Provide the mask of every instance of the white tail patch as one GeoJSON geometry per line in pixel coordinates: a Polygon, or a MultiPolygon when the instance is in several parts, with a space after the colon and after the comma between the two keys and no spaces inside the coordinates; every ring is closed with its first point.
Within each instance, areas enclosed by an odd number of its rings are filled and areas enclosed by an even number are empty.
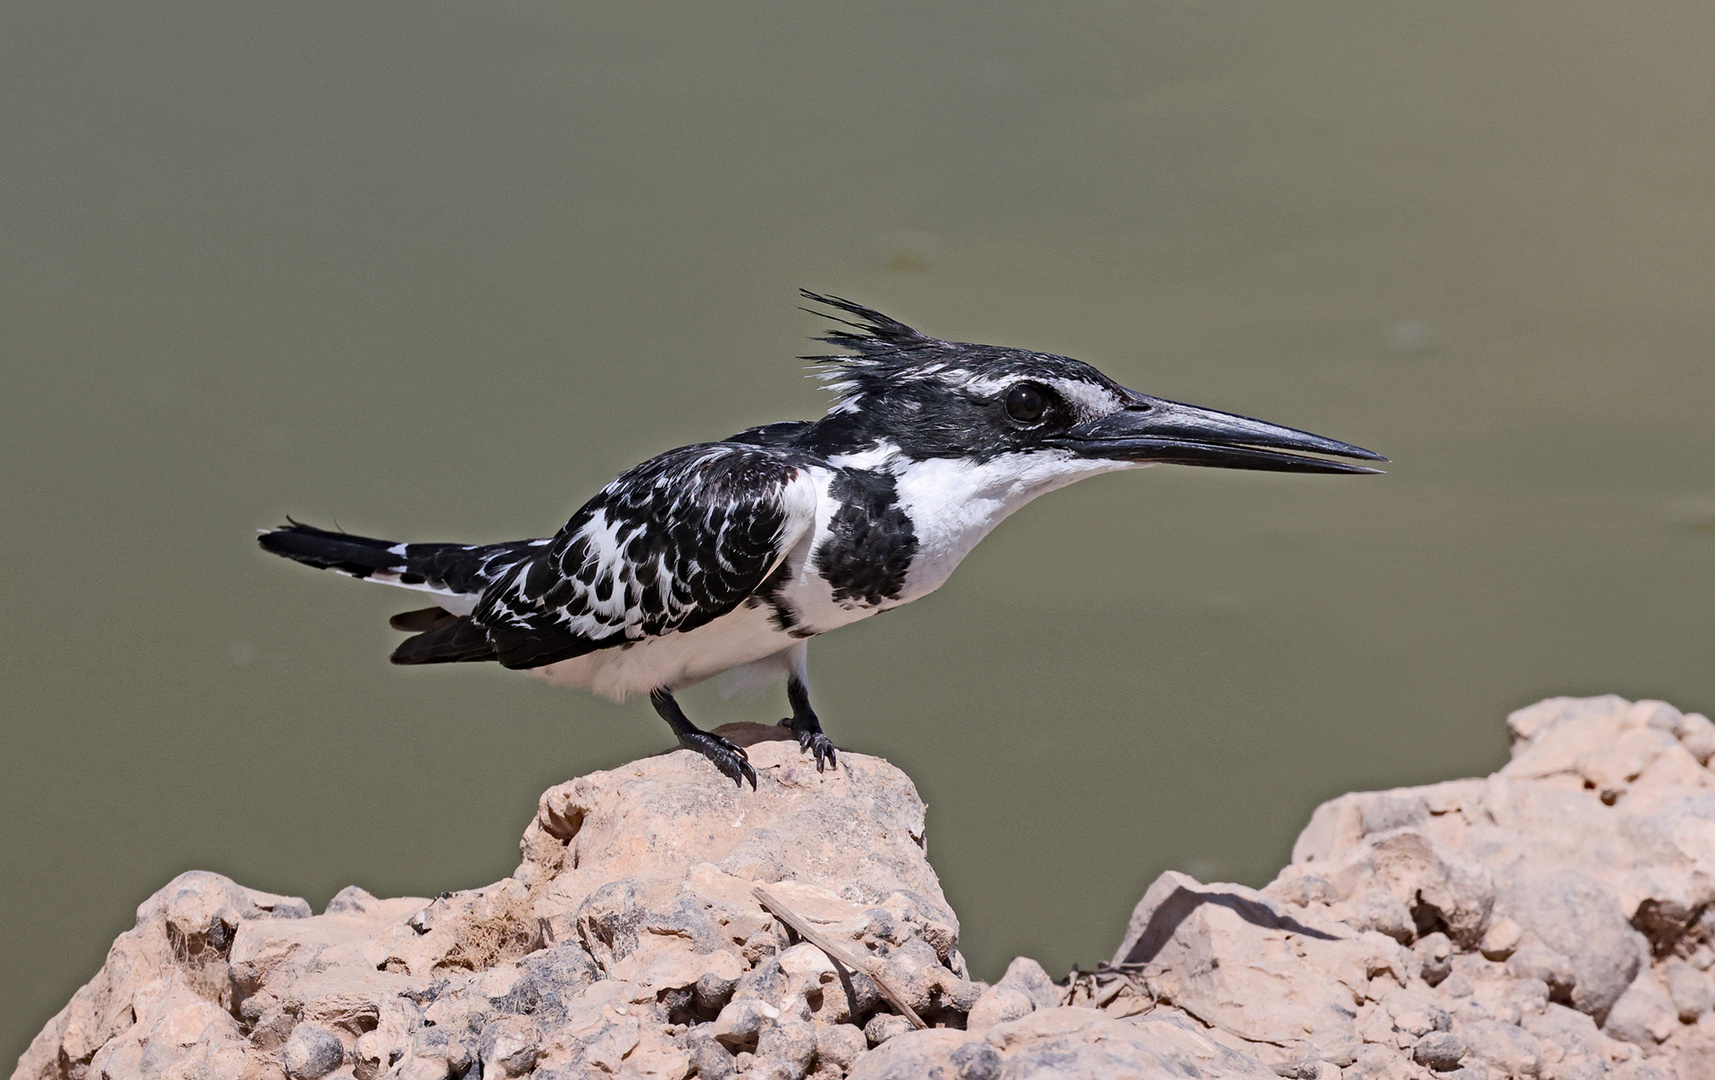
{"type": "Polygon", "coordinates": [[[400,580],[398,571],[376,570],[362,579],[416,592],[427,593],[435,597],[442,608],[455,616],[471,614],[480,598],[480,593],[455,593],[427,582],[409,584],[400,580]]]}

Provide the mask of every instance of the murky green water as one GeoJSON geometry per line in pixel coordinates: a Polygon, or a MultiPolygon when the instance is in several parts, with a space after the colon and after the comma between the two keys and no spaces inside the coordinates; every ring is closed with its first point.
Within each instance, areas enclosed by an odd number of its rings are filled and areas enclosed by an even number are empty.
{"type": "MultiPolygon", "coordinates": [[[[179,870],[201,866],[318,903],[353,881],[379,893],[432,893],[501,877],[543,786],[669,745],[646,702],[619,707],[493,670],[389,668],[396,594],[268,559],[250,538],[285,515],[399,538],[492,540],[547,533],[612,473],[662,448],[821,408],[794,357],[822,324],[794,309],[798,285],[859,297],[939,335],[1069,352],[1146,391],[1305,427],[1392,455],[1385,478],[1293,478],[1167,468],[1099,479],[1039,502],[997,532],[936,597],[819,640],[811,649],[820,709],[836,741],[907,767],[930,802],[931,848],[980,974],[1025,951],[1058,971],[1108,955],[1141,888],[1164,868],[1259,883],[1273,872],[1312,806],[1339,791],[1487,772],[1504,756],[1503,712],[1548,694],[1611,691],[1715,708],[1715,440],[1707,418],[1715,393],[1715,8],[1691,3],[1335,3],[885,4],[95,5],[54,1],[0,6],[0,440],[6,582],[0,812],[0,1048],[12,1054],[91,972],[138,902],[179,870]]],[[[728,704],[700,690],[687,703],[704,720],[778,717],[784,703],[728,704]]]]}

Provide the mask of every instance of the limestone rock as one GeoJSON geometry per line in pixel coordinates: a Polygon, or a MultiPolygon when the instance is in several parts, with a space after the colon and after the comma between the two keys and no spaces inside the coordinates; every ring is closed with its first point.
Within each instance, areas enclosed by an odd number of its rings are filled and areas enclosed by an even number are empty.
{"type": "Polygon", "coordinates": [[[344,1061],[346,1050],[340,1039],[330,1030],[317,1024],[307,1022],[296,1025],[282,1052],[284,1069],[290,1080],[318,1080],[340,1066],[344,1061]]]}
{"type": "MultiPolygon", "coordinates": [[[[522,842],[522,863],[512,878],[434,899],[381,899],[348,887],[315,916],[302,901],[254,892],[213,874],[183,874],[139,908],[137,927],[117,940],[103,969],[44,1030],[18,1064],[17,1080],[84,1080],[150,1075],[291,1080],[411,1078],[617,1075],[681,1079],[692,1071],[798,1080],[813,1071],[841,1076],[868,1050],[864,1024],[894,1020],[876,984],[864,974],[843,971],[814,945],[802,944],[751,892],[757,885],[855,955],[875,958],[930,1020],[960,1024],[984,987],[970,982],[957,947],[959,926],[924,855],[925,808],[907,777],[880,759],[842,753],[840,769],[821,774],[782,730],[751,725],[724,732],[749,747],[760,790],[739,792],[692,753],[674,752],[580,778],[545,792],[522,842]]],[[[1058,994],[1045,972],[1031,962],[1016,981],[1037,998],[1058,994]]]]}
{"type": "Polygon", "coordinates": [[[1438,1072],[1446,1072],[1458,1068],[1466,1052],[1466,1047],[1457,1037],[1448,1032],[1436,1031],[1423,1036],[1413,1048],[1412,1057],[1417,1063],[1438,1072]]]}
{"type": "Polygon", "coordinates": [[[1658,983],[1652,972],[1644,971],[1620,996],[1607,1017],[1604,1029],[1610,1036],[1644,1047],[1650,1047],[1665,1041],[1681,1026],[1674,1001],[1658,983]]]}
{"type": "Polygon", "coordinates": [[[844,753],[839,771],[819,773],[783,730],[744,724],[724,732],[749,747],[760,790],[740,792],[687,751],[665,754],[559,785],[543,795],[511,878],[437,898],[378,898],[352,886],[315,916],[302,901],[255,892],[214,874],[185,873],[144,903],[101,969],[32,1043],[13,1080],[89,1080],[155,1076],[290,1080],[624,1077],[781,1080],[943,1077],[948,1080],[1145,1076],[1419,1080],[1686,1080],[1715,1074],[1715,743],[1715,724],[1661,702],[1603,698],[1542,701],[1507,718],[1513,759],[1492,777],[1339,797],[1316,810],[1277,879],[1261,890],[1164,873],[1144,894],[1110,963],[1058,983],[1033,960],[1018,957],[992,988],[971,980],[958,950],[959,926],[925,857],[925,809],[907,777],[879,759],[844,753]],[[880,964],[877,976],[848,970],[791,930],[753,892],[757,886],[848,953],[880,964]],[[920,1030],[886,1003],[878,977],[932,1025],[920,1030]]]}
{"type": "Polygon", "coordinates": [[[136,1075],[142,1070],[177,1069],[189,1075],[220,1075],[219,1069],[259,1070],[275,1056],[253,1051],[230,1013],[234,993],[227,962],[239,927],[307,918],[311,912],[305,901],[248,890],[217,874],[193,870],[180,875],[138,907],[136,926],[116,939],[102,968],[38,1034],[13,1074],[16,1080],[65,1076],[136,1075]]]}
{"type": "Polygon", "coordinates": [[[1373,930],[1358,930],[1325,917],[1325,909],[1295,915],[1257,891],[1234,885],[1202,885],[1182,873],[1169,872],[1156,881],[1138,904],[1112,965],[1137,970],[1156,999],[1166,1001],[1202,1023],[1241,1040],[1247,1050],[1272,1066],[1321,1061],[1350,1065],[1352,1048],[1362,1041],[1361,1023],[1370,1016],[1354,1006],[1379,1001],[1388,986],[1403,987],[1416,969],[1411,954],[1394,939],[1373,930]]]}
{"type": "Polygon", "coordinates": [[[1715,981],[1692,964],[1676,956],[1668,959],[1660,972],[1664,985],[1676,1007],[1678,1018],[1682,1023],[1692,1024],[1715,1006],[1715,981]]]}
{"type": "Polygon", "coordinates": [[[1149,1017],[1133,1020],[1114,1020],[1093,1009],[1068,1007],[1047,1009],[976,1032],[941,1029],[911,1032],[892,1039],[859,1060],[849,1080],[917,1080],[938,1075],[976,1080],[1035,1077],[1059,1080],[1108,1080],[1113,1077],[1162,1076],[1214,1080],[1274,1080],[1275,1074],[1248,1057],[1210,1039],[1194,1025],[1178,1019],[1149,1017]]]}
{"type": "Polygon", "coordinates": [[[1318,808],[1294,848],[1293,861],[1261,892],[1166,874],[1146,892],[1111,963],[1133,980],[1103,1006],[1111,1015],[1132,996],[1141,1012],[1181,1011],[1282,1074],[1308,1078],[1335,1067],[1363,1076],[1418,1076],[1426,1068],[1447,1076],[1572,1078],[1629,1075],[1692,1075],[1714,1045],[1715,961],[1715,795],[1715,735],[1704,718],[1656,701],[1631,702],[1613,697],[1543,701],[1508,717],[1513,759],[1494,776],[1393,791],[1344,795],[1318,808]]]}

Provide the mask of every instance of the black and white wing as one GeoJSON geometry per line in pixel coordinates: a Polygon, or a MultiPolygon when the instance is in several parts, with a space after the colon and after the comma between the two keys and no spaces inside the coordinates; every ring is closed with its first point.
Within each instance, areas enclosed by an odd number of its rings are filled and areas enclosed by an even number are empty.
{"type": "Polygon", "coordinates": [[[755,592],[813,526],[817,496],[802,453],[752,445],[715,442],[673,450],[623,473],[581,508],[551,542],[530,554],[486,588],[472,615],[403,643],[394,658],[402,662],[435,662],[436,637],[473,644],[478,633],[485,639],[487,656],[510,668],[533,668],[634,641],[695,628],[730,612],[755,592]]]}

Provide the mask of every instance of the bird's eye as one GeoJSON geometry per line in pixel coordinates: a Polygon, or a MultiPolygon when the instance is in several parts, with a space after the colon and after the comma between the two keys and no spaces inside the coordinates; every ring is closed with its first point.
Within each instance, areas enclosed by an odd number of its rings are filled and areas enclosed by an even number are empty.
{"type": "Polygon", "coordinates": [[[1048,401],[1045,394],[1039,387],[1029,384],[1019,384],[1010,389],[1005,400],[1006,413],[1014,420],[1023,423],[1030,423],[1040,419],[1047,407],[1048,401]]]}

